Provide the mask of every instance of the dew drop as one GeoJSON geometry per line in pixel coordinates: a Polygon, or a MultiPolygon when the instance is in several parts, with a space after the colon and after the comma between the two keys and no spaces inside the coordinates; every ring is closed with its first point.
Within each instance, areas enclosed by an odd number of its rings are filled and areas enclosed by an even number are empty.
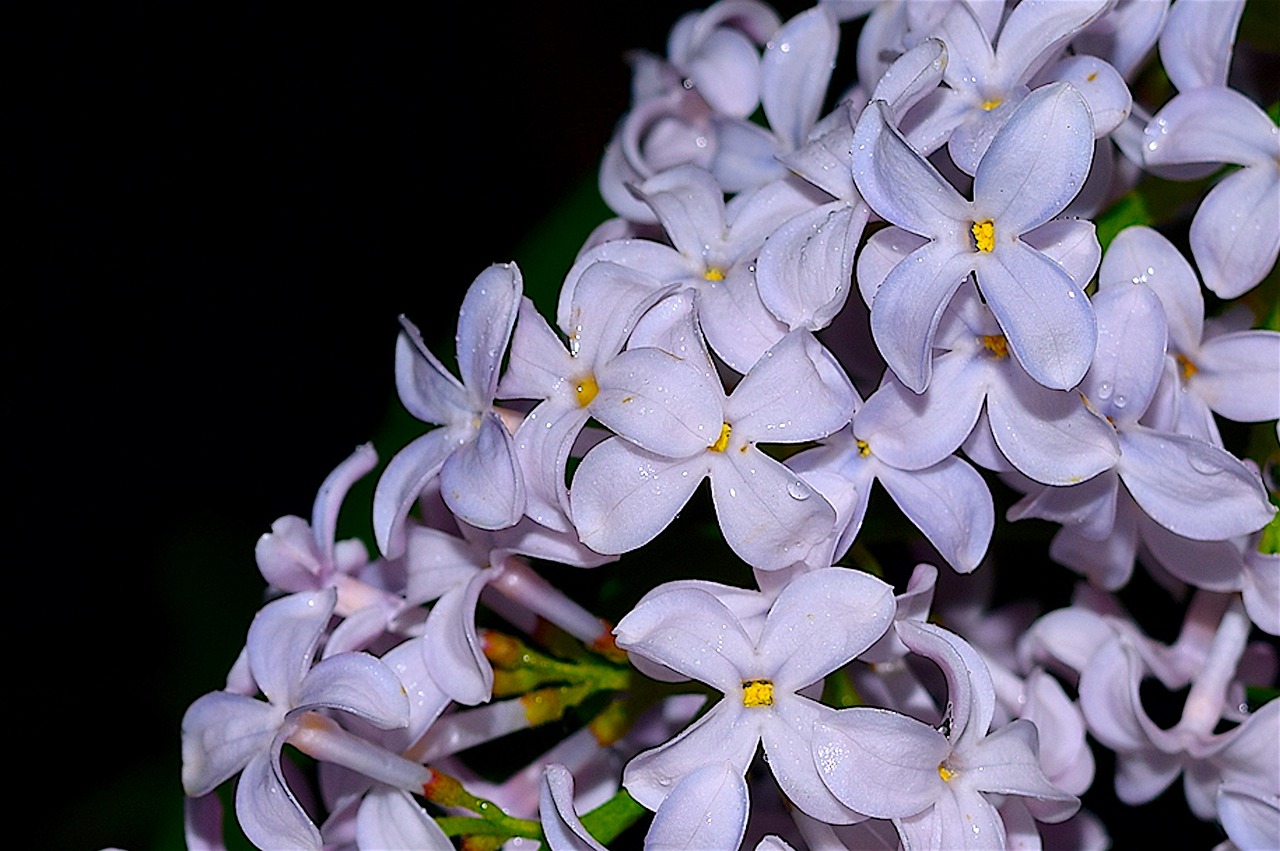
{"type": "Polygon", "coordinates": [[[1097,391],[1099,399],[1104,401],[1110,398],[1114,389],[1109,382],[1102,382],[1099,386],[1097,391]]]}
{"type": "Polygon", "coordinates": [[[1114,406],[1118,409],[1122,409],[1126,407],[1128,399],[1122,394],[1117,394],[1114,400],[1114,406]]]}
{"type": "Polygon", "coordinates": [[[803,482],[799,480],[794,480],[787,485],[787,493],[794,499],[801,501],[807,500],[811,495],[811,489],[803,482]]]}

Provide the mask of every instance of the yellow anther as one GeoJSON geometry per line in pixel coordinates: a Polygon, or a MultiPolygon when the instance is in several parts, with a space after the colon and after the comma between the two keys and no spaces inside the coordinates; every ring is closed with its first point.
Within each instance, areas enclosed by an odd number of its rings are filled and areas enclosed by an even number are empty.
{"type": "Polygon", "coordinates": [[[999,107],[1003,102],[1003,98],[996,98],[992,99],[986,100],[981,104],[984,111],[991,111],[999,107]]]}
{"type": "Polygon", "coordinates": [[[575,393],[578,405],[581,407],[585,407],[595,398],[598,393],[599,388],[593,374],[589,373],[578,379],[575,385],[575,393]]]}
{"type": "Polygon", "coordinates": [[[984,335],[978,338],[983,347],[989,351],[995,358],[1000,359],[1008,356],[1008,344],[1005,335],[984,335]]]}
{"type": "Polygon", "coordinates": [[[957,773],[949,769],[944,764],[939,764],[937,769],[940,776],[945,782],[949,782],[955,775],[957,773]]]}
{"type": "Polygon", "coordinates": [[[708,268],[704,274],[704,279],[711,281],[723,281],[725,277],[724,271],[717,267],[713,266],[708,268]]]}
{"type": "Polygon", "coordinates": [[[722,424],[720,433],[716,441],[708,447],[708,450],[714,452],[724,452],[728,445],[730,436],[732,430],[730,424],[726,422],[722,424]]]}
{"type": "Polygon", "coordinates": [[[990,219],[974,222],[971,230],[975,241],[976,249],[980,252],[986,253],[992,251],[995,245],[994,222],[990,219]]]}
{"type": "Polygon", "coordinates": [[[866,457],[870,456],[871,452],[869,444],[863,440],[859,439],[856,441],[859,457],[866,457]]]}
{"type": "Polygon", "coordinates": [[[1187,381],[1199,371],[1199,368],[1191,361],[1182,354],[1177,354],[1175,358],[1178,364],[1181,378],[1183,382],[1187,381]]]}
{"type": "Polygon", "coordinates": [[[773,702],[773,683],[767,679],[743,680],[743,702],[745,707],[771,706],[773,702]]]}

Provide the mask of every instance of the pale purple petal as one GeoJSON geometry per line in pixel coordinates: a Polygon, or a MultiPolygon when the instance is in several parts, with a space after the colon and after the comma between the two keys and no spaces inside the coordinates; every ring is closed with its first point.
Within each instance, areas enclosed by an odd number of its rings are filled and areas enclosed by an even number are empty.
{"type": "Polygon", "coordinates": [[[932,348],[936,331],[948,303],[973,268],[973,254],[957,253],[954,246],[945,241],[933,241],[918,249],[892,269],[876,293],[871,312],[871,327],[876,344],[890,367],[905,386],[917,393],[922,392],[929,384],[932,366],[932,348]]]}
{"type": "Polygon", "coordinates": [[[301,518],[289,515],[278,519],[272,524],[271,531],[261,536],[255,545],[255,560],[264,579],[273,587],[292,592],[313,589],[323,582],[322,575],[325,571],[311,526],[301,518]]]}
{"type": "Polygon", "coordinates": [[[1244,849],[1262,849],[1280,847],[1280,795],[1249,783],[1236,781],[1224,783],[1218,790],[1217,805],[1218,818],[1231,841],[1236,847],[1244,849]]]}
{"type": "Polygon", "coordinates": [[[1133,426],[1121,432],[1122,457],[1117,469],[1126,488],[1146,513],[1163,526],[1182,536],[1198,540],[1220,540],[1256,531],[1269,522],[1276,510],[1269,502],[1259,476],[1233,456],[1221,449],[1193,438],[1133,426]]]}
{"type": "Polygon", "coordinates": [[[316,664],[305,677],[299,690],[295,710],[322,707],[342,710],[358,716],[382,729],[401,727],[407,725],[409,708],[404,688],[394,673],[380,660],[364,652],[348,652],[334,655],[316,664]]]}
{"type": "Polygon", "coordinates": [[[624,769],[622,783],[629,793],[646,808],[656,811],[680,780],[704,766],[727,763],[743,777],[758,747],[759,735],[754,725],[744,718],[744,713],[752,711],[742,705],[741,697],[730,696],[723,699],[675,738],[660,747],[641,753],[630,761],[624,769]]]}
{"type": "Polygon", "coordinates": [[[718,599],[703,588],[685,586],[652,595],[621,619],[614,631],[619,646],[631,653],[637,653],[690,677],[712,685],[740,703],[741,681],[756,676],[770,676],[772,670],[742,670],[742,664],[756,656],[752,642],[733,613],[718,599]]]}
{"type": "Polygon", "coordinates": [[[644,239],[615,239],[603,243],[583,252],[570,269],[561,288],[557,304],[556,323],[562,329],[572,329],[576,325],[574,306],[579,300],[576,294],[577,285],[586,270],[599,262],[609,262],[642,272],[641,279],[651,277],[654,283],[672,283],[690,275],[690,260],[666,244],[644,239]]]}
{"type": "Polygon", "coordinates": [[[440,468],[441,496],[459,519],[480,528],[498,529],[513,525],[523,513],[525,500],[523,480],[515,455],[512,437],[496,414],[484,414],[475,438],[456,448],[440,468]]]}
{"type": "Polygon", "coordinates": [[[835,61],[840,32],[837,23],[822,6],[817,6],[787,21],[770,39],[761,61],[761,103],[770,126],[788,148],[793,149],[802,144],[808,131],[817,121],[835,61]]]}
{"type": "Polygon", "coordinates": [[[1243,602],[1250,619],[1261,629],[1273,636],[1280,636],[1280,554],[1265,554],[1258,552],[1251,552],[1245,555],[1245,572],[1243,578],[1243,602]]]}
{"type": "Polygon", "coordinates": [[[295,705],[300,686],[308,671],[336,601],[336,591],[331,589],[293,594],[270,603],[258,612],[250,626],[246,646],[250,669],[254,679],[263,693],[275,705],[290,708],[295,705]]]}
{"type": "Polygon", "coordinates": [[[646,834],[644,847],[656,851],[686,851],[690,849],[737,849],[745,833],[750,802],[745,778],[734,764],[709,762],[703,766],[685,775],[663,801],[646,834]]]}
{"type": "Polygon", "coordinates": [[[1120,457],[1119,444],[1114,428],[1101,416],[1084,404],[1077,392],[1052,390],[1034,382],[1019,369],[1002,370],[1006,384],[1001,392],[992,391],[987,398],[987,414],[993,436],[1002,453],[1022,473],[1039,482],[1052,485],[1071,485],[1087,480],[1114,466],[1120,457]]]}
{"type": "Polygon", "coordinates": [[[1280,131],[1263,110],[1244,95],[1232,89],[1212,87],[1186,91],[1178,95],[1161,109],[1146,127],[1144,157],[1146,166],[1158,166],[1194,163],[1231,163],[1241,165],[1257,165],[1274,173],[1274,163],[1270,163],[1280,142],[1280,131]]]}
{"type": "Polygon", "coordinates": [[[1026,802],[1038,820],[1052,823],[1067,819],[1079,809],[1080,803],[1076,797],[1054,786],[1043,774],[1038,756],[1039,738],[1036,726],[1028,720],[1017,719],[986,736],[960,761],[959,756],[952,762],[963,778],[968,767],[973,773],[965,779],[980,791],[1009,795],[1016,795],[1031,799],[1026,802]]]}
{"type": "MultiPolygon", "coordinates": [[[[1276,265],[1280,244],[1280,162],[1243,169],[1224,178],[1202,201],[1191,226],[1190,241],[1192,251],[1207,287],[1222,298],[1234,298],[1250,290],[1276,265]]],[[[1272,133],[1275,138],[1280,142],[1280,133],[1272,133]]],[[[1280,157],[1280,149],[1273,156],[1280,157]]]]}
{"type": "Polygon", "coordinates": [[[890,375],[858,411],[853,421],[855,436],[867,443],[871,453],[893,467],[906,470],[923,469],[941,461],[957,449],[973,429],[979,418],[987,392],[989,371],[980,367],[967,351],[952,351],[938,356],[934,363],[934,371],[928,392],[917,396],[890,375]]]}
{"type": "Polygon", "coordinates": [[[283,715],[282,710],[265,702],[242,695],[223,692],[214,692],[203,696],[191,704],[182,718],[182,782],[185,793],[192,798],[209,794],[220,784],[242,770],[255,754],[266,752],[280,727],[283,715]]]}
{"type": "Polygon", "coordinates": [[[1085,374],[1093,357],[1097,334],[1097,323],[1092,306],[1081,288],[1063,268],[1043,254],[1032,249],[1020,240],[1013,239],[982,258],[976,271],[978,284],[1019,362],[1032,378],[1050,388],[1064,390],[1074,387],[1085,374]]]}
{"type": "Polygon", "coordinates": [[[858,812],[877,818],[898,818],[912,816],[929,808],[945,789],[938,767],[950,752],[950,745],[943,735],[928,725],[899,713],[877,708],[856,708],[833,713],[814,726],[813,757],[824,782],[842,803],[858,812]]]}
{"type": "Polygon", "coordinates": [[[416,419],[435,424],[449,424],[464,418],[473,408],[472,400],[464,387],[439,361],[426,346],[417,327],[401,316],[402,330],[397,339],[395,357],[396,386],[401,403],[416,419]]]}
{"type": "Polygon", "coordinates": [[[726,541],[736,554],[753,567],[765,570],[775,570],[800,562],[822,567],[829,566],[836,513],[820,495],[787,468],[752,445],[744,443],[740,446],[731,445],[724,453],[706,453],[711,466],[712,494],[718,520],[726,541]]]}
{"type": "Polygon", "coordinates": [[[724,396],[719,380],[706,357],[681,358],[656,348],[639,348],[622,353],[597,372],[598,392],[591,405],[591,413],[603,424],[639,447],[667,457],[680,458],[696,454],[715,444],[721,433],[724,396]]]}
{"type": "Polygon", "coordinates": [[[359,848],[411,848],[426,851],[449,851],[454,848],[453,843],[428,813],[419,806],[407,792],[377,783],[366,795],[359,808],[356,821],[356,840],[359,848]]]}
{"type": "Polygon", "coordinates": [[[802,330],[792,332],[771,348],[741,381],[725,404],[725,415],[731,426],[752,442],[773,443],[797,443],[825,437],[847,424],[852,416],[856,395],[851,383],[838,362],[809,332],[802,330]]]}
{"type": "Polygon", "coordinates": [[[561,531],[570,531],[568,493],[565,480],[567,464],[574,443],[589,419],[591,413],[584,408],[548,400],[529,413],[513,437],[516,458],[519,463],[525,483],[525,513],[539,524],[561,531]]]}
{"type": "Polygon", "coordinates": [[[276,744],[268,750],[260,752],[251,759],[237,785],[235,797],[236,816],[246,837],[255,845],[261,848],[313,849],[321,851],[322,845],[320,833],[307,816],[281,774],[280,761],[280,744],[278,739],[276,744]]]}
{"type": "Polygon", "coordinates": [[[1243,556],[1236,542],[1228,540],[1212,541],[1197,541],[1175,534],[1149,518],[1144,518],[1141,527],[1143,544],[1160,566],[1179,579],[1200,588],[1224,592],[1241,591],[1244,568],[1243,556]]]}
{"type": "Polygon", "coordinates": [[[1108,62],[1095,56],[1078,55],[1067,58],[1045,71],[1045,76],[1052,80],[1070,83],[1084,98],[1088,106],[1093,120],[1095,137],[1102,137],[1111,132],[1128,118],[1132,105],[1132,97],[1128,87],[1120,73],[1108,62]]]}
{"type": "Polygon", "coordinates": [[[862,815],[845,806],[824,783],[816,761],[814,731],[820,721],[830,719],[836,714],[835,710],[800,696],[787,695],[775,700],[770,718],[762,725],[762,743],[771,772],[788,800],[808,815],[832,824],[847,824],[862,820],[862,815]]]}
{"type": "Polygon", "coordinates": [[[654,210],[675,247],[681,254],[695,262],[708,263],[710,247],[705,240],[710,235],[721,235],[726,232],[723,193],[711,174],[704,169],[689,164],[670,169],[646,181],[639,189],[642,198],[654,210]]]}
{"type": "Polygon", "coordinates": [[[766,351],[786,335],[789,329],[768,310],[761,299],[754,274],[748,264],[735,264],[723,281],[713,282],[699,289],[698,310],[699,319],[709,345],[724,362],[737,372],[745,374],[766,351]]]}
{"type": "Polygon", "coordinates": [[[1066,487],[1045,487],[1032,492],[1008,511],[1008,519],[1013,520],[1035,517],[1063,524],[1091,541],[1101,541],[1111,534],[1115,520],[1119,478],[1112,469],[1082,483],[1066,487]]]}
{"type": "Polygon", "coordinates": [[[1194,352],[1199,348],[1203,332],[1204,302],[1198,279],[1186,258],[1159,232],[1144,226],[1134,226],[1123,229],[1113,240],[1100,267],[1098,284],[1102,290],[1127,284],[1145,284],[1155,292],[1164,308],[1170,341],[1176,349],[1184,353],[1194,352]]]}
{"type": "Polygon", "coordinates": [[[596,551],[607,554],[619,554],[639,547],[656,537],[671,521],[688,500],[710,469],[709,453],[702,451],[689,458],[673,460],[647,452],[620,438],[610,438],[591,450],[583,460],[575,474],[570,493],[571,514],[583,542],[596,551]]]}
{"type": "Polygon", "coordinates": [[[442,596],[432,608],[426,622],[425,641],[423,645],[427,669],[431,677],[449,697],[463,704],[473,705],[488,701],[491,695],[493,679],[492,667],[485,657],[476,630],[475,619],[480,591],[493,579],[494,570],[478,571],[466,585],[454,588],[442,596]]]}
{"type": "Polygon", "coordinates": [[[1099,413],[1122,426],[1135,423],[1150,404],[1164,368],[1167,335],[1163,309],[1158,298],[1150,288],[1138,286],[1102,289],[1093,299],[1098,321],[1098,341],[1093,363],[1079,391],[1099,413]]]}
{"type": "Polygon", "coordinates": [[[1059,264],[1083,289],[1098,270],[1102,254],[1093,223],[1085,220],[1062,218],[1053,220],[1023,235],[1023,241],[1059,264]]]}
{"type": "Polygon", "coordinates": [[[905,620],[896,621],[896,627],[903,643],[914,652],[933,660],[942,670],[947,682],[950,725],[948,737],[956,750],[962,750],[986,735],[995,707],[994,687],[988,668],[976,650],[956,634],[931,624],[905,620]]]}
{"type": "Polygon", "coordinates": [[[450,428],[437,428],[415,439],[392,458],[380,477],[375,488],[373,511],[373,529],[379,549],[389,558],[396,558],[403,552],[405,544],[404,526],[408,513],[431,479],[437,475],[458,444],[458,437],[450,428]]]}
{"type": "Polygon", "coordinates": [[[1212,2],[1180,0],[1172,4],[1159,39],[1160,57],[1173,85],[1181,92],[1207,86],[1226,86],[1232,48],[1245,0],[1216,0],[1212,2]]]}
{"type": "Polygon", "coordinates": [[[1191,380],[1195,394],[1204,400],[1212,410],[1230,419],[1245,422],[1256,422],[1280,418],[1280,393],[1270,392],[1280,388],[1280,332],[1257,330],[1230,333],[1216,336],[1205,342],[1194,360],[1198,370],[1191,380]]]}
{"type": "Polygon", "coordinates": [[[498,381],[498,371],[515,323],[522,292],[522,275],[514,263],[492,265],[479,275],[468,290],[459,312],[457,331],[457,356],[462,383],[479,404],[486,405],[492,400],[498,381]]]}
{"type": "Polygon", "coordinates": [[[573,776],[565,766],[555,763],[546,766],[540,786],[539,813],[543,831],[551,851],[607,851],[586,829],[577,814],[573,801],[574,785],[573,776]]]}
{"type": "Polygon", "coordinates": [[[565,377],[573,373],[574,361],[559,338],[528,297],[523,297],[521,302],[512,340],[508,368],[502,378],[496,394],[501,398],[510,399],[548,399],[564,382],[565,377]]]}
{"type": "Polygon", "coordinates": [[[1055,83],[1036,89],[1018,107],[992,143],[977,170],[974,181],[974,209],[978,216],[995,221],[997,244],[1047,222],[1061,211],[1079,191],[1088,173],[1093,153],[1093,126],[1088,107],[1078,91],[1067,83],[1055,83]]]}
{"type": "Polygon", "coordinates": [[[1106,590],[1114,591],[1124,586],[1130,580],[1138,549],[1137,525],[1133,514],[1138,511],[1127,496],[1120,505],[1109,531],[1096,540],[1087,537],[1084,529],[1064,528],[1055,535],[1050,544],[1049,555],[1055,561],[1065,565],[1087,577],[1091,583],[1106,590]]]}
{"type": "Polygon", "coordinates": [[[990,491],[981,475],[961,459],[951,456],[931,467],[907,473],[891,468],[881,469],[879,480],[909,520],[919,528],[947,562],[958,572],[967,573],[977,568],[985,555],[994,527],[994,506],[990,491]]]}
{"type": "Polygon", "coordinates": [[[858,656],[883,635],[893,620],[895,605],[892,587],[868,574],[845,568],[831,567],[810,572],[796,578],[786,586],[770,610],[757,645],[761,659],[769,669],[765,672],[779,688],[795,692],[815,682],[858,656]]]}
{"type": "Polygon", "coordinates": [[[575,359],[585,367],[594,368],[610,359],[622,350],[639,317],[670,289],[644,271],[615,263],[602,261],[585,268],[578,280],[570,306],[571,323],[564,329],[569,337],[569,347],[575,359]]]}
{"type": "Polygon", "coordinates": [[[853,171],[855,183],[863,197],[874,211],[887,220],[914,233],[933,238],[944,236],[960,237],[964,223],[973,220],[970,206],[930,163],[913,150],[893,125],[888,105],[882,102],[873,102],[863,112],[856,126],[853,144],[853,171]]]}
{"type": "Polygon", "coordinates": [[[881,285],[892,269],[918,249],[927,244],[929,240],[898,227],[891,225],[873,233],[863,246],[856,262],[856,278],[861,296],[868,306],[872,304],[881,285]]]}
{"type": "Polygon", "coordinates": [[[870,212],[864,203],[853,206],[837,200],[791,219],[766,240],[758,258],[757,287],[761,300],[774,316],[793,330],[800,328],[816,331],[827,326],[844,305],[851,287],[855,250],[870,212]]]}
{"type": "Polygon", "coordinates": [[[334,565],[334,546],[338,516],[342,503],[351,487],[377,465],[378,455],[372,444],[367,443],[360,446],[326,477],[318,491],[313,507],[311,526],[318,550],[330,565],[334,565]]]}

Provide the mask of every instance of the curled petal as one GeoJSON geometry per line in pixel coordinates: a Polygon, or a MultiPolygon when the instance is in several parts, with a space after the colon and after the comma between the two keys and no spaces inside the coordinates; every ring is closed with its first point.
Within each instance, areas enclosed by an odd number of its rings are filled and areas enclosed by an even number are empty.
{"type": "Polygon", "coordinates": [[[263,693],[273,704],[290,708],[296,704],[300,687],[311,666],[315,653],[336,603],[336,591],[331,588],[318,591],[293,594],[270,603],[258,612],[250,626],[246,649],[253,678],[263,693]]]}
{"type": "Polygon", "coordinates": [[[307,816],[286,782],[281,771],[280,738],[270,750],[259,752],[247,765],[236,789],[235,804],[237,819],[247,838],[257,847],[303,849],[307,851],[322,851],[321,834],[307,816]]]}
{"type": "Polygon", "coordinates": [[[967,573],[976,569],[985,555],[994,527],[994,506],[990,492],[982,476],[960,458],[951,456],[931,467],[907,473],[892,469],[884,469],[878,478],[907,517],[920,529],[948,563],[958,572],[967,573]]]}
{"type": "Polygon", "coordinates": [[[494,570],[478,571],[468,582],[445,593],[432,608],[426,622],[426,640],[423,646],[427,669],[432,679],[453,699],[469,706],[490,700],[493,681],[492,667],[484,655],[476,632],[475,617],[480,591],[493,579],[494,570]]]}
{"type": "Polygon", "coordinates": [[[322,707],[339,709],[359,716],[380,728],[387,729],[405,726],[408,721],[409,709],[405,691],[399,679],[381,660],[363,652],[347,652],[334,655],[316,664],[306,676],[299,691],[295,709],[322,707]]]}
{"type": "Polygon", "coordinates": [[[458,445],[458,437],[448,428],[438,428],[418,437],[393,457],[376,484],[373,505],[373,529],[379,549],[388,558],[398,557],[405,549],[405,523],[408,513],[431,479],[435,477],[458,445]]]}
{"type": "Polygon", "coordinates": [[[583,826],[573,804],[574,781],[571,773],[562,764],[554,763],[546,766],[540,788],[539,814],[544,834],[552,851],[607,851],[583,826]]]}
{"type": "Polygon", "coordinates": [[[675,738],[660,747],[641,753],[629,762],[623,772],[623,785],[636,801],[656,812],[678,782],[704,766],[727,763],[740,776],[744,776],[759,744],[759,734],[754,725],[744,722],[743,715],[746,710],[740,700],[724,699],[675,738]]]}
{"type": "Polygon", "coordinates": [[[515,457],[512,437],[496,414],[484,414],[475,438],[459,446],[442,465],[440,472],[441,496],[460,520],[482,529],[500,529],[514,525],[524,512],[525,502],[523,477],[515,457]]]}
{"type": "Polygon", "coordinates": [[[463,385],[480,405],[488,405],[494,395],[498,380],[498,371],[514,326],[521,301],[522,275],[514,263],[492,265],[478,276],[468,290],[459,312],[457,331],[457,347],[458,363],[463,385]]]}
{"type": "Polygon", "coordinates": [[[815,331],[827,326],[844,305],[851,287],[855,250],[870,211],[864,204],[850,206],[843,202],[833,202],[793,218],[766,240],[758,261],[757,284],[761,299],[770,312],[791,329],[804,328],[815,331]]]}
{"type": "Polygon", "coordinates": [[[1274,215],[1280,195],[1280,163],[1270,166],[1249,167],[1226,177],[1204,198],[1191,226],[1190,245],[1206,287],[1224,299],[1234,298],[1250,290],[1275,266],[1280,249],[1280,216],[1274,215]]]}
{"type": "Polygon", "coordinates": [[[454,848],[453,843],[430,815],[417,804],[407,792],[378,783],[368,792],[361,803],[356,820],[356,840],[359,848],[410,848],[428,851],[449,851],[454,848]]]}

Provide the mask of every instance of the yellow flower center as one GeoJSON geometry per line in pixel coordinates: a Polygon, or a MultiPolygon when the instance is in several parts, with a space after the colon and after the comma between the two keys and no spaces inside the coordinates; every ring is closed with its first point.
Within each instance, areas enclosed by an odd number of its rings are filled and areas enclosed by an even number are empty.
{"type": "Polygon", "coordinates": [[[768,679],[743,680],[743,703],[745,707],[771,706],[773,702],[773,684],[768,679]]]}
{"type": "Polygon", "coordinates": [[[1183,382],[1187,381],[1199,371],[1199,368],[1191,361],[1182,354],[1177,354],[1175,358],[1178,364],[1181,378],[1183,382]]]}
{"type": "Polygon", "coordinates": [[[597,396],[599,389],[593,374],[587,373],[586,375],[579,378],[575,386],[575,394],[579,407],[585,407],[597,396]]]}
{"type": "Polygon", "coordinates": [[[950,782],[955,775],[957,773],[949,769],[943,764],[939,764],[937,769],[940,776],[945,782],[950,782]]]}
{"type": "Polygon", "coordinates": [[[984,335],[978,338],[983,347],[989,351],[995,358],[1000,359],[1008,356],[1008,344],[1005,335],[984,335]]]}
{"type": "Polygon", "coordinates": [[[856,441],[859,457],[866,457],[870,456],[871,452],[869,444],[863,440],[859,439],[856,441]]]}
{"type": "Polygon", "coordinates": [[[714,266],[708,267],[704,275],[704,279],[711,281],[723,281],[725,277],[724,271],[719,268],[714,266]]]}
{"type": "Polygon", "coordinates": [[[975,241],[976,249],[980,252],[986,253],[992,251],[995,245],[994,222],[988,218],[974,223],[971,230],[975,241]]]}
{"type": "Polygon", "coordinates": [[[722,426],[720,433],[715,442],[708,447],[708,451],[720,453],[725,451],[728,445],[730,436],[732,429],[729,423],[725,422],[722,426]]]}
{"type": "Polygon", "coordinates": [[[999,107],[1003,102],[1003,98],[996,98],[985,100],[982,104],[982,109],[989,112],[999,107]]]}

